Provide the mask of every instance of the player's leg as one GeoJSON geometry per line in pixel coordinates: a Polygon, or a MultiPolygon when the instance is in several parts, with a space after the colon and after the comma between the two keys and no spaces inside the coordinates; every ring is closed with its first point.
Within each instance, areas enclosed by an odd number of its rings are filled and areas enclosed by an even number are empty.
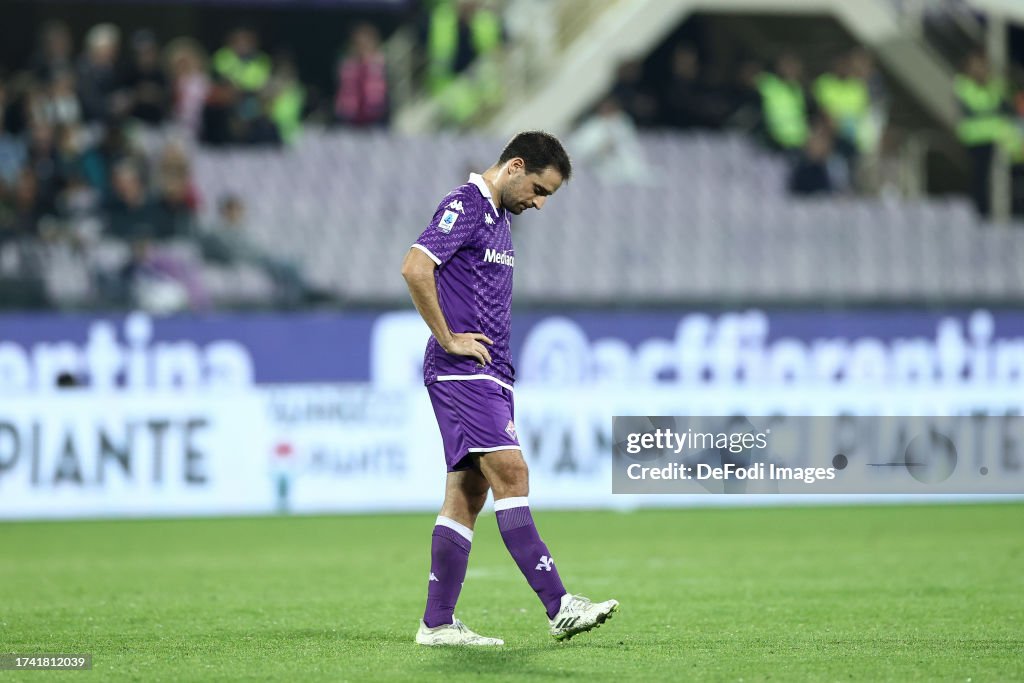
{"type": "Polygon", "coordinates": [[[489,487],[485,478],[476,470],[467,469],[448,473],[444,503],[433,529],[431,547],[431,561],[426,604],[423,620],[425,625],[430,628],[453,623],[453,613],[466,575],[475,522],[480,511],[486,501],[489,487]]]}
{"type": "Polygon", "coordinates": [[[595,628],[608,620],[619,607],[616,600],[595,603],[583,596],[570,594],[565,590],[550,552],[537,531],[528,503],[529,483],[528,468],[520,450],[494,451],[478,457],[478,465],[493,489],[498,526],[507,548],[525,577],[544,605],[549,619],[550,634],[558,640],[567,640],[575,635],[595,628]]]}
{"type": "Polygon", "coordinates": [[[566,592],[550,552],[538,533],[528,503],[528,468],[520,450],[501,450],[477,456],[480,469],[493,489],[497,522],[504,543],[529,584],[534,590],[544,606],[549,618],[553,617],[560,608],[561,599],[566,592]]]}
{"type": "Polygon", "coordinates": [[[438,383],[427,387],[441,433],[448,473],[446,481],[445,500],[432,532],[430,569],[425,612],[414,641],[422,645],[503,645],[503,640],[481,636],[471,631],[453,615],[466,573],[476,517],[486,500],[489,486],[486,481],[466,456],[466,417],[461,406],[467,402],[456,382],[438,383]]]}

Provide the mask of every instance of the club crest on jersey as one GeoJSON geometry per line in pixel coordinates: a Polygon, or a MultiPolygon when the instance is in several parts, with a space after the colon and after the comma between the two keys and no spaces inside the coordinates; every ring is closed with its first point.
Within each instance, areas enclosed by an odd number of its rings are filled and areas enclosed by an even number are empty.
{"type": "Polygon", "coordinates": [[[464,208],[461,200],[452,200],[447,206],[447,208],[455,210],[464,215],[464,208]]]}
{"type": "Polygon", "coordinates": [[[493,225],[495,221],[491,218],[490,214],[485,214],[484,218],[484,222],[488,225],[493,225]]]}
{"type": "Polygon", "coordinates": [[[515,439],[517,438],[516,433],[516,429],[514,424],[512,420],[509,420],[504,430],[511,438],[515,439]]]}
{"type": "Polygon", "coordinates": [[[450,210],[446,210],[440,220],[437,227],[441,232],[446,234],[450,233],[458,217],[458,214],[450,210]]]}

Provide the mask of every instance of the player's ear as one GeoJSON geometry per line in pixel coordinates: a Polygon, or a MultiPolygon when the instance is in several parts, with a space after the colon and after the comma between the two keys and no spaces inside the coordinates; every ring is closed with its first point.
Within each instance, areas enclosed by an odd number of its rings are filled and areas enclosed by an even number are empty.
{"type": "Polygon", "coordinates": [[[525,164],[524,160],[519,157],[515,157],[509,161],[508,166],[509,175],[513,175],[520,170],[524,168],[525,164]]]}

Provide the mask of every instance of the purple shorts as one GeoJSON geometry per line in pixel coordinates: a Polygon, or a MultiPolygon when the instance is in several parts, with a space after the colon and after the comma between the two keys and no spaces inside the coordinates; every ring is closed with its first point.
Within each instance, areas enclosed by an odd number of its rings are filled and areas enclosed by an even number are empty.
{"type": "Polygon", "coordinates": [[[514,407],[513,392],[493,381],[483,379],[439,381],[429,384],[427,388],[442,437],[448,473],[472,467],[472,460],[466,455],[481,454],[501,450],[520,450],[514,421],[514,407]]]}

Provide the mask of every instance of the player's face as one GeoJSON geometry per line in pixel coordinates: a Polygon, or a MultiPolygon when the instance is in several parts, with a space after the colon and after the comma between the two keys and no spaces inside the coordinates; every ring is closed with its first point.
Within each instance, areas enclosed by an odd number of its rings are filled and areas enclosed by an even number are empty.
{"type": "Polygon", "coordinates": [[[512,159],[508,165],[509,179],[502,193],[501,200],[502,206],[517,216],[529,208],[541,209],[550,195],[557,191],[563,180],[561,174],[554,168],[549,166],[539,173],[526,173],[522,159],[512,159]]]}

